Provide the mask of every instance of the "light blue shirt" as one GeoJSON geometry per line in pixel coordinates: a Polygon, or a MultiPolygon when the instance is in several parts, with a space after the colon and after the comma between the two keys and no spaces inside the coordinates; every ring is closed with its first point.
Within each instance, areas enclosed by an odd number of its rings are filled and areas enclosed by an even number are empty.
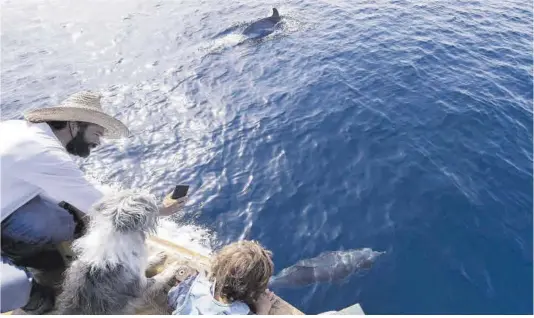
{"type": "Polygon", "coordinates": [[[218,301],[214,298],[214,283],[209,281],[204,275],[199,274],[188,278],[175,287],[171,289],[168,295],[168,301],[173,315],[245,315],[249,314],[250,310],[248,306],[244,302],[236,301],[230,304],[226,304],[218,301]]]}

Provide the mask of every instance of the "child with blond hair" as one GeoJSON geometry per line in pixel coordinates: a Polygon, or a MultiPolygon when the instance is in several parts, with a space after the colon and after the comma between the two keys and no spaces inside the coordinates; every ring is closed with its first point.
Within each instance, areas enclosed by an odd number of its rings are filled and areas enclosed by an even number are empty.
{"type": "Polygon", "coordinates": [[[173,315],[215,315],[219,314],[234,315],[244,315],[251,314],[251,306],[255,310],[255,314],[266,315],[270,310],[274,301],[274,294],[267,289],[268,282],[273,272],[274,265],[271,259],[272,253],[264,248],[258,242],[245,240],[233,243],[224,247],[213,257],[211,267],[211,274],[208,278],[200,273],[189,277],[170,290],[168,300],[173,315]]]}

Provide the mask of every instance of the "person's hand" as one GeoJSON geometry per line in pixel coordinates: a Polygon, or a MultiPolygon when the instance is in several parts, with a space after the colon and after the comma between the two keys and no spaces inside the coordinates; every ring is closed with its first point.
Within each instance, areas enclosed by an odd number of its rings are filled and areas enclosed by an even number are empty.
{"type": "Polygon", "coordinates": [[[176,213],[183,209],[184,205],[187,200],[187,196],[175,200],[171,198],[172,194],[172,192],[171,191],[164,199],[161,207],[160,208],[160,216],[168,216],[176,213]]]}
{"type": "Polygon", "coordinates": [[[256,310],[256,314],[259,315],[268,315],[269,312],[275,301],[275,297],[274,293],[267,289],[259,296],[259,297],[255,303],[256,310]]]}

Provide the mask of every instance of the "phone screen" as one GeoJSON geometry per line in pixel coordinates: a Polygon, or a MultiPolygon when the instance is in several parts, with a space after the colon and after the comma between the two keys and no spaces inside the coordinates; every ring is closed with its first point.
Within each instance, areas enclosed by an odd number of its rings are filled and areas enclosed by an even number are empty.
{"type": "Polygon", "coordinates": [[[177,185],[174,190],[172,195],[171,198],[175,200],[186,196],[188,192],[189,186],[187,185],[177,185]]]}

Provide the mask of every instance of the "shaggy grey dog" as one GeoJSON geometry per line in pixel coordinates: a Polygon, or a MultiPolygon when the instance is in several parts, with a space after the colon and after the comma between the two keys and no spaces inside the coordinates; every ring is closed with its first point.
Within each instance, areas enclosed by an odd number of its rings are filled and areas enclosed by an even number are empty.
{"type": "Polygon", "coordinates": [[[146,235],[156,231],[158,220],[158,207],[153,196],[136,191],[128,190],[104,198],[93,206],[89,226],[85,235],[73,243],[73,251],[77,254],[77,258],[66,271],[62,291],[57,300],[58,314],[133,314],[136,310],[150,306],[157,308],[161,305],[156,302],[166,302],[166,294],[175,275],[176,267],[172,266],[152,278],[146,278],[145,273],[148,268],[160,264],[165,260],[165,255],[161,253],[149,260],[145,243],[146,235]]]}

